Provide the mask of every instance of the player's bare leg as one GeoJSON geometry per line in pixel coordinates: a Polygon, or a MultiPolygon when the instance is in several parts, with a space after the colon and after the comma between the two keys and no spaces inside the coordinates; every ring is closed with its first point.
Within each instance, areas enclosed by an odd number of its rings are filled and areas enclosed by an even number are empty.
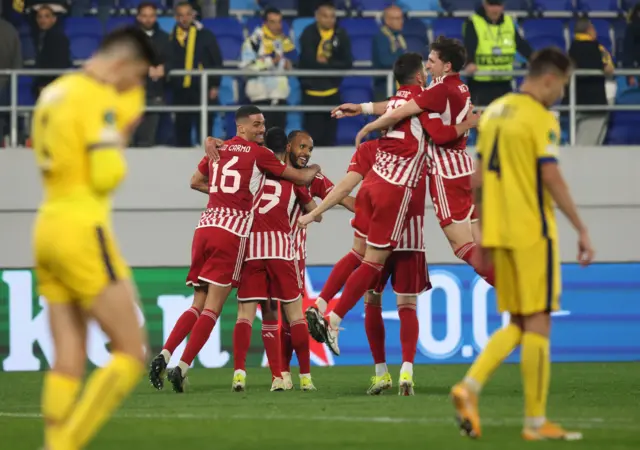
{"type": "Polygon", "coordinates": [[[468,220],[464,221],[451,223],[442,229],[450,244],[452,249],[457,257],[473,267],[479,275],[485,279],[489,284],[494,285],[493,270],[485,271],[475,255],[478,250],[475,239],[481,235],[477,223],[473,224],[468,220]],[[473,229],[476,228],[475,235],[473,229]]]}
{"type": "Polygon", "coordinates": [[[375,367],[375,374],[371,379],[367,394],[372,395],[380,395],[383,391],[392,388],[392,378],[387,369],[385,350],[385,334],[384,323],[382,317],[382,299],[381,295],[369,290],[365,295],[365,328],[369,344],[374,361],[375,367]]]}
{"type": "Polygon", "coordinates": [[[564,429],[559,425],[548,420],[546,416],[546,410],[550,377],[550,350],[549,337],[551,325],[550,313],[542,312],[523,317],[523,333],[521,345],[521,371],[523,382],[525,402],[525,417],[522,435],[523,439],[532,441],[549,440],[582,440],[582,434],[578,432],[568,431],[564,429]]]}
{"type": "Polygon", "coordinates": [[[416,313],[417,305],[417,295],[397,295],[397,304],[400,321],[400,338],[402,349],[403,362],[401,367],[399,379],[399,395],[406,396],[414,396],[413,366],[419,335],[419,324],[416,313]]]}
{"type": "Polygon", "coordinates": [[[283,309],[290,322],[290,326],[292,339],[292,344],[298,358],[300,369],[300,389],[303,391],[315,391],[316,389],[313,383],[310,372],[310,358],[309,341],[307,329],[307,325],[302,308],[302,298],[301,295],[298,299],[292,302],[283,302],[283,309]]]}
{"type": "Polygon", "coordinates": [[[456,418],[459,425],[461,434],[473,438],[480,438],[482,433],[480,417],[478,407],[478,398],[483,387],[497,368],[522,341],[523,318],[519,315],[511,315],[510,324],[505,328],[498,330],[492,335],[487,344],[467,372],[462,382],[455,385],[451,391],[451,396],[456,412],[456,418]]]}
{"type": "Polygon", "coordinates": [[[203,310],[192,329],[190,338],[179,363],[176,367],[168,371],[167,378],[172,385],[174,391],[178,393],[183,393],[185,389],[187,381],[187,372],[193,361],[209,338],[232,288],[231,285],[225,286],[214,284],[209,284],[206,298],[203,310]]]}
{"type": "Polygon", "coordinates": [[[127,281],[122,280],[110,284],[94,301],[88,314],[96,320],[110,340],[113,357],[108,365],[93,372],[87,382],[82,395],[59,430],[58,437],[68,444],[59,447],[51,445],[54,450],[58,448],[69,449],[84,448],[120,404],[137,385],[144,370],[145,355],[147,348],[146,331],[140,327],[136,308],[137,298],[133,286],[127,281]]]}
{"type": "Polygon", "coordinates": [[[192,329],[204,308],[207,295],[207,285],[203,286],[194,287],[194,295],[193,302],[190,308],[182,314],[176,323],[163,347],[162,351],[151,361],[149,373],[149,379],[152,386],[159,390],[163,390],[167,366],[175,349],[184,341],[192,329]]]}

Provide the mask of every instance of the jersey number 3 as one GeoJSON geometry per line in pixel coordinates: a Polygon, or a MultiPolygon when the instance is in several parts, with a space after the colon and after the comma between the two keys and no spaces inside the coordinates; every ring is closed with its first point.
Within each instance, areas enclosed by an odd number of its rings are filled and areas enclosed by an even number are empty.
{"type": "Polygon", "coordinates": [[[500,177],[501,171],[499,155],[499,136],[497,133],[491,152],[488,163],[488,170],[496,173],[497,176],[500,177]]]}

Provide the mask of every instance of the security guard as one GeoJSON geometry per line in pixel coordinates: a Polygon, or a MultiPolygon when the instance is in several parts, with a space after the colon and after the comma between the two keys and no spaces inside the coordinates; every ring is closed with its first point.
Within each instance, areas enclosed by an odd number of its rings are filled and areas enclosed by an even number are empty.
{"type": "MultiPolygon", "coordinates": [[[[504,0],[483,0],[483,4],[476,11],[463,25],[464,43],[468,57],[468,63],[464,71],[472,74],[478,71],[512,71],[516,53],[519,53],[528,60],[533,51],[530,46],[520,35],[516,29],[516,25],[512,17],[504,14],[504,0]]],[[[499,97],[512,91],[512,76],[488,76],[484,75],[471,78],[468,84],[471,92],[473,104],[477,106],[486,106],[499,97]]]]}

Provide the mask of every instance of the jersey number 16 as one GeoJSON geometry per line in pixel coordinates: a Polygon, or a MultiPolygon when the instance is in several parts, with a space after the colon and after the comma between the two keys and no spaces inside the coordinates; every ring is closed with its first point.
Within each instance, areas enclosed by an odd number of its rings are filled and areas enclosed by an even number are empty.
{"type": "Polygon", "coordinates": [[[218,181],[218,175],[220,164],[216,162],[212,164],[211,173],[212,173],[210,189],[209,190],[210,193],[217,193],[219,190],[224,193],[229,194],[234,194],[240,189],[241,176],[239,172],[232,167],[238,162],[238,156],[234,156],[227,162],[222,167],[220,178],[218,181]]]}

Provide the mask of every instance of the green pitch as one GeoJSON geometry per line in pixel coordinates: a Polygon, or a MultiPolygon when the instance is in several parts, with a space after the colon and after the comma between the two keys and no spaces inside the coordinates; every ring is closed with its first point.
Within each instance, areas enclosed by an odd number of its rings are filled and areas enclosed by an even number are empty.
{"type": "MultiPolygon", "coordinates": [[[[220,449],[370,449],[521,449],[526,446],[541,449],[563,448],[605,450],[640,448],[640,365],[636,363],[610,364],[555,364],[552,369],[553,375],[549,408],[551,416],[566,426],[583,431],[585,438],[583,442],[523,443],[519,438],[522,404],[518,365],[503,366],[484,392],[481,403],[484,431],[483,440],[472,442],[460,437],[453,423],[453,412],[447,397],[450,386],[464,374],[465,366],[417,366],[415,375],[417,384],[415,397],[398,397],[395,389],[379,397],[369,397],[365,395],[371,367],[314,368],[313,373],[318,392],[304,393],[300,391],[269,393],[270,377],[267,370],[249,369],[247,393],[237,394],[230,391],[232,370],[195,370],[190,372],[191,390],[180,396],[168,390],[155,392],[145,380],[89,448],[93,450],[179,448],[183,450],[220,449]]],[[[36,450],[41,444],[41,419],[39,415],[39,399],[42,373],[0,373],[0,447],[15,450],[36,450]]],[[[392,367],[392,373],[396,379],[398,367],[392,367]]]]}

